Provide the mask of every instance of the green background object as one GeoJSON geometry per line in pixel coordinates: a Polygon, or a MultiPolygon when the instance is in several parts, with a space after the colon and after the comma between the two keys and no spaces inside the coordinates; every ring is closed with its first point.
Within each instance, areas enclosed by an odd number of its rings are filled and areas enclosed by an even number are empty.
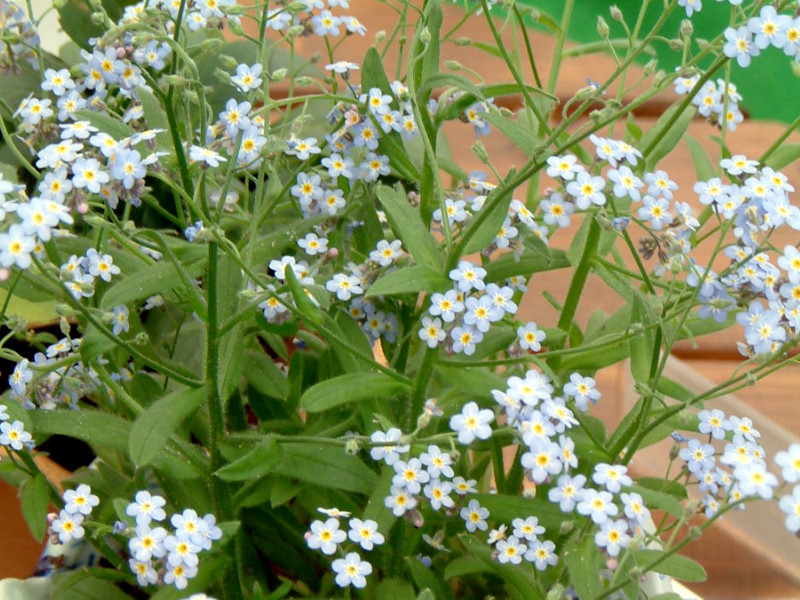
{"type": "MultiPolygon", "coordinates": [[[[800,114],[800,79],[793,74],[791,67],[792,58],[785,55],[782,50],[769,47],[753,60],[747,69],[740,68],[734,61],[732,65],[731,78],[744,98],[740,105],[750,119],[775,120],[790,123],[800,114]]],[[[598,41],[597,18],[601,15],[609,25],[611,38],[623,38],[625,34],[622,26],[610,17],[609,8],[615,4],[622,12],[628,26],[633,29],[641,4],[641,0],[618,0],[612,3],[605,0],[576,0],[568,35],[571,41],[582,43],[598,41]]],[[[693,39],[714,39],[730,24],[731,5],[726,1],[703,0],[702,11],[694,13],[690,20],[694,28],[693,39]]],[[[670,50],[666,42],[658,41],[655,46],[659,68],[671,73],[680,63],[680,53],[670,50]]],[[[560,21],[565,0],[517,0],[522,5],[533,7],[560,21]]],[[[662,32],[667,37],[677,37],[681,21],[686,18],[685,10],[679,6],[669,18],[662,32]]],[[[642,32],[648,32],[663,10],[663,2],[653,2],[649,7],[643,23],[642,32]]],[[[692,48],[693,54],[699,50],[695,41],[692,48]]]]}

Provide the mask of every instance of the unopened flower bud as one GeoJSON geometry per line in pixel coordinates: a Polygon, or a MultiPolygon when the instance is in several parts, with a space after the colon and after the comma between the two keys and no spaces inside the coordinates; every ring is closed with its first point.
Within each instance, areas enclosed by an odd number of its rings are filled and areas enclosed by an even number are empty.
{"type": "Polygon", "coordinates": [[[606,566],[608,570],[613,571],[617,568],[618,564],[618,563],[617,559],[613,558],[608,558],[606,561],[606,566]]]}
{"type": "Polygon", "coordinates": [[[693,26],[692,22],[688,19],[682,20],[679,30],[681,37],[685,39],[691,37],[693,33],[693,26]]]}
{"type": "Polygon", "coordinates": [[[678,458],[680,451],[680,446],[676,444],[673,444],[670,449],[669,454],[669,458],[672,462],[678,458]]]}
{"type": "Polygon", "coordinates": [[[377,43],[381,43],[385,40],[386,36],[386,31],[384,30],[379,30],[375,35],[375,42],[377,43]]]}
{"type": "Polygon", "coordinates": [[[350,439],[346,441],[344,449],[347,454],[352,456],[357,454],[360,448],[358,441],[354,439],[350,439]]]}
{"type": "Polygon", "coordinates": [[[474,154],[482,163],[487,164],[489,163],[489,157],[485,147],[482,142],[479,140],[473,144],[472,149],[474,154]]]}
{"type": "Polygon", "coordinates": [[[695,540],[701,537],[702,533],[702,531],[699,527],[695,526],[689,528],[688,533],[688,537],[695,540]]]}
{"type": "MultiPolygon", "coordinates": [[[[244,30],[239,22],[235,20],[227,20],[228,27],[232,33],[236,36],[244,36],[244,30]]],[[[233,6],[238,7],[237,4],[233,6]]],[[[233,8],[235,7],[230,7],[233,8]]]]}
{"type": "Polygon", "coordinates": [[[632,567],[628,574],[631,579],[639,579],[643,574],[641,567],[636,566],[638,567],[632,567]]]}
{"type": "Polygon", "coordinates": [[[610,8],[610,14],[612,18],[616,21],[621,22],[623,21],[623,14],[619,7],[613,4],[610,8]]]}
{"type": "Polygon", "coordinates": [[[563,598],[565,590],[564,586],[561,584],[557,584],[550,588],[547,594],[546,600],[560,600],[563,598]]]}
{"type": "Polygon", "coordinates": [[[420,430],[425,427],[429,424],[431,420],[431,414],[424,412],[417,418],[417,426],[420,430]]]}
{"type": "Polygon", "coordinates": [[[458,47],[462,47],[471,45],[472,41],[470,38],[464,37],[460,37],[455,40],[455,45],[458,47]]]}
{"type": "Polygon", "coordinates": [[[95,12],[91,14],[91,21],[93,25],[100,26],[104,25],[105,21],[105,14],[101,12],[95,12]]]}
{"type": "Polygon", "coordinates": [[[676,39],[669,39],[668,44],[670,49],[675,52],[679,52],[683,50],[685,44],[683,41],[676,39]]]}
{"type": "Polygon", "coordinates": [[[462,67],[461,63],[455,60],[446,60],[445,62],[445,66],[449,69],[456,71],[460,71],[462,67]]]}
{"type": "Polygon", "coordinates": [[[653,59],[647,62],[643,70],[644,76],[649,76],[653,74],[656,69],[658,64],[656,59],[653,59]]]}
{"type": "Polygon", "coordinates": [[[430,30],[426,27],[425,26],[420,34],[420,39],[421,43],[425,44],[429,43],[431,39],[431,35],[430,30]]]}
{"type": "Polygon", "coordinates": [[[69,335],[71,327],[69,321],[62,315],[59,320],[59,325],[62,335],[67,336],[69,335]]]}
{"type": "Polygon", "coordinates": [[[654,74],[653,78],[653,82],[656,86],[662,82],[666,75],[666,74],[663,70],[659,69],[654,74]]]}
{"type": "Polygon", "coordinates": [[[213,74],[217,80],[224,84],[229,84],[231,80],[231,74],[227,71],[222,69],[216,68],[213,74]]]}
{"type": "Polygon", "coordinates": [[[503,0],[503,5],[504,9],[508,11],[513,10],[513,9],[515,5],[515,0],[503,0]]]}
{"type": "Polygon", "coordinates": [[[308,5],[304,2],[291,2],[287,8],[289,12],[295,14],[307,11],[309,9],[308,5]]]}
{"type": "Polygon", "coordinates": [[[610,28],[605,20],[602,16],[598,16],[597,21],[597,32],[600,37],[604,39],[608,38],[610,32],[610,28]]]}
{"type": "Polygon", "coordinates": [[[684,509],[684,515],[687,517],[695,516],[694,515],[697,511],[699,505],[697,501],[691,500],[685,504],[684,509]]]}
{"type": "Polygon", "coordinates": [[[289,28],[287,34],[289,38],[295,38],[301,35],[304,31],[304,27],[301,25],[296,25],[289,28]]]}
{"type": "Polygon", "coordinates": [[[796,62],[797,61],[793,61],[790,63],[794,75],[799,78],[800,78],[800,63],[796,62]]]}
{"type": "Polygon", "coordinates": [[[276,82],[284,79],[288,73],[288,68],[279,68],[272,72],[269,76],[270,81],[276,82]]]}
{"type": "Polygon", "coordinates": [[[7,281],[10,275],[10,271],[8,268],[2,267],[4,268],[0,268],[0,281],[7,281]]]}

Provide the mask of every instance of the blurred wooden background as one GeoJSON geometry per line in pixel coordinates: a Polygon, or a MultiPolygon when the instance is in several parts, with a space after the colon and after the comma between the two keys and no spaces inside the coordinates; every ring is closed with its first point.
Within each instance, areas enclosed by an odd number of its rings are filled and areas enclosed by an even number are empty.
{"type": "MultiPolygon", "coordinates": [[[[707,600],[800,598],[800,581],[753,549],[746,538],[711,530],[685,552],[700,561],[708,570],[709,582],[691,587],[707,600]]],[[[800,368],[786,369],[757,385],[739,392],[736,396],[764,419],[780,424],[791,435],[800,436],[800,411],[795,406],[800,385],[800,368]]],[[[0,481],[1,526],[6,542],[0,546],[0,576],[24,576],[32,570],[40,548],[30,537],[19,513],[14,490],[0,481]]],[[[712,382],[722,382],[740,363],[735,343],[742,333],[741,328],[735,327],[727,333],[699,339],[697,348],[683,342],[675,351],[688,369],[712,382]]],[[[388,28],[394,23],[394,14],[381,2],[357,0],[346,13],[356,15],[369,29],[366,37],[353,36],[342,42],[336,52],[336,59],[360,62],[364,51],[380,28],[388,28]]],[[[558,315],[538,292],[545,289],[558,298],[564,299],[571,274],[565,270],[551,274],[537,276],[530,283],[530,291],[517,316],[522,320],[533,320],[541,325],[553,323],[558,315]]],[[[567,99],[584,86],[586,77],[601,81],[615,70],[614,60],[604,54],[567,59],[556,90],[560,98],[567,99]]],[[[746,121],[727,137],[731,150],[755,159],[783,130],[782,126],[770,123],[746,121]]],[[[611,425],[619,421],[629,387],[626,372],[619,366],[601,371],[597,382],[604,396],[597,413],[611,425]]],[[[512,78],[501,61],[476,49],[445,44],[442,49],[442,60],[456,60],[484,76],[488,82],[511,82],[512,78]]],[[[694,169],[687,147],[682,142],[660,165],[681,187],[677,199],[693,202],[694,169]]],[[[466,170],[484,168],[470,149],[476,138],[470,126],[451,123],[446,130],[456,162],[466,170]]],[[[502,173],[525,162],[525,156],[497,132],[482,140],[495,167],[502,173]]],[[[590,308],[600,308],[611,314],[623,301],[610,292],[599,279],[591,276],[579,314],[586,316],[590,308]]],[[[637,112],[637,123],[646,131],[676,96],[665,91],[637,112]]],[[[533,45],[539,71],[546,80],[554,46],[552,37],[533,32],[533,45]]],[[[689,133],[701,141],[714,158],[714,145],[705,138],[717,133],[708,123],[698,119],[690,125],[689,133]]],[[[488,42],[492,39],[486,23],[477,18],[469,21],[459,35],[488,42]]],[[[325,56],[325,45],[315,38],[304,38],[298,41],[299,50],[309,56],[316,53],[325,56]]],[[[463,13],[447,4],[445,8],[445,31],[454,25],[463,13]]],[[[782,233],[773,240],[777,248],[799,242],[797,234],[782,233]]],[[[575,231],[566,230],[554,235],[551,244],[564,248],[575,231]]],[[[800,165],[794,164],[784,169],[792,184],[800,186],[800,165]]],[[[391,76],[397,58],[390,53],[385,60],[391,76]]],[[[800,556],[788,557],[798,563],[800,556]]],[[[514,103],[515,99],[505,99],[505,103],[514,103]]],[[[512,37],[505,35],[510,47],[512,37]]]]}

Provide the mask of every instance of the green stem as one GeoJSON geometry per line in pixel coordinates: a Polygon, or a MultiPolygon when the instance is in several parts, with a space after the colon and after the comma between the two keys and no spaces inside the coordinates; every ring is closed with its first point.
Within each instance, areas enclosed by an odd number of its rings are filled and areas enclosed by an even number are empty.
{"type": "Polygon", "coordinates": [[[569,330],[572,324],[582,292],[591,269],[591,262],[595,255],[600,238],[601,228],[596,219],[592,218],[580,260],[575,270],[558,322],[558,328],[566,332],[569,336],[569,330]]]}
{"type": "Polygon", "coordinates": [[[560,26],[560,30],[556,40],[556,45],[548,81],[547,90],[550,94],[554,93],[563,57],[567,33],[568,28],[571,20],[571,15],[574,8],[575,0],[565,0],[560,26]]]}
{"type": "MultiPolygon", "coordinates": [[[[218,243],[213,241],[208,244],[208,263],[206,277],[207,310],[206,331],[206,371],[205,378],[208,389],[207,404],[209,424],[209,435],[208,448],[211,472],[215,473],[222,465],[223,461],[219,446],[225,433],[224,410],[219,369],[220,365],[220,353],[218,329],[218,243]]],[[[212,475],[209,482],[216,514],[223,521],[231,520],[234,516],[230,491],[225,483],[212,475]]],[[[236,600],[244,599],[242,588],[244,582],[239,579],[240,565],[234,565],[225,574],[224,597],[236,600]]],[[[237,555],[234,551],[234,563],[237,555]]]]}

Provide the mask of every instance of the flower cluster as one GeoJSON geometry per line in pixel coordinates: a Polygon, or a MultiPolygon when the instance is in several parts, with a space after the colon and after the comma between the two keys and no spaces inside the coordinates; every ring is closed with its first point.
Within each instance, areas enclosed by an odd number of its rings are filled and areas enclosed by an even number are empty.
{"type": "Polygon", "coordinates": [[[200,553],[211,549],[213,542],[222,536],[222,531],[216,524],[216,518],[211,513],[201,517],[192,509],[186,509],[182,512],[173,514],[169,520],[175,531],[169,532],[163,527],[155,524],[166,520],[167,514],[164,508],[166,499],[143,490],[136,493],[134,501],[127,506],[125,513],[135,521],[134,532],[128,543],[130,555],[129,565],[141,587],[158,584],[174,584],[177,589],[184,589],[197,573],[200,553]]]}
{"type": "MultiPolygon", "coordinates": [[[[719,409],[700,411],[698,431],[708,436],[706,442],[696,438],[687,438],[675,432],[672,437],[681,444],[687,444],[677,453],[684,463],[684,472],[687,478],[696,481],[700,491],[706,494],[702,501],[707,517],[715,516],[725,505],[735,505],[740,509],[744,509],[743,501],[755,497],[767,500],[772,498],[780,483],[777,477],[767,469],[767,455],[758,441],[761,435],[748,417],[727,416],[719,409]],[[717,446],[724,442],[724,447],[720,450],[717,446]]],[[[788,450],[778,452],[774,459],[786,484],[796,484],[800,479],[800,444],[791,444],[788,450]]],[[[800,486],[795,485],[791,495],[780,497],[779,506],[786,515],[785,527],[792,533],[800,532],[800,486]]]]}
{"type": "Polygon", "coordinates": [[[450,271],[449,276],[455,288],[445,293],[434,293],[431,297],[428,315],[422,319],[422,327],[417,335],[431,348],[435,348],[447,339],[448,347],[454,352],[470,355],[474,354],[476,345],[481,342],[490,325],[516,313],[517,305],[513,300],[514,290],[511,286],[499,286],[494,283],[485,284],[486,270],[467,260],[459,261],[458,267],[450,271]]]}
{"type": "MultiPolygon", "coordinates": [[[[327,521],[316,520],[311,523],[310,530],[304,535],[310,549],[317,549],[326,555],[334,555],[339,550],[339,546],[349,540],[365,551],[370,551],[377,545],[383,544],[385,540],[383,535],[377,530],[378,526],[374,520],[353,518],[349,520],[347,533],[340,528],[339,518],[349,518],[350,513],[336,509],[326,509],[321,508],[317,509],[328,516],[327,521]]],[[[366,576],[370,575],[373,569],[371,564],[361,558],[358,552],[348,552],[344,558],[338,558],[333,561],[331,567],[335,575],[336,584],[341,587],[352,586],[356,588],[362,588],[366,586],[366,576]]]]}
{"type": "MultiPolygon", "coordinates": [[[[709,122],[720,127],[724,125],[731,131],[735,131],[737,125],[743,121],[744,117],[739,107],[742,96],[738,93],[736,85],[730,82],[726,83],[724,79],[717,79],[716,82],[709,80],[698,90],[694,94],[692,98],[692,104],[696,106],[699,114],[707,118],[709,122]]],[[[692,92],[700,79],[700,74],[688,76],[679,76],[674,82],[676,93],[684,95],[692,92]]]]}
{"type": "Polygon", "coordinates": [[[17,420],[11,421],[5,404],[0,404],[0,446],[8,447],[16,451],[20,451],[24,448],[28,447],[33,444],[31,434],[25,430],[24,425],[21,421],[17,420]]]}
{"type": "Polygon", "coordinates": [[[18,72],[20,60],[24,60],[34,69],[39,69],[39,58],[35,49],[39,47],[40,39],[37,30],[26,15],[24,10],[15,4],[7,0],[0,0],[0,21],[8,39],[0,50],[0,73],[18,72]]]}
{"type": "Polygon", "coordinates": [[[736,60],[740,67],[747,68],[750,64],[752,58],[758,56],[761,51],[771,46],[778,49],[782,49],[787,56],[797,57],[800,46],[800,17],[779,14],[772,5],[762,7],[759,14],[750,18],[746,24],[737,28],[729,27],[724,31],[725,43],[723,53],[728,57],[736,60]]]}
{"type": "Polygon", "coordinates": [[[51,543],[67,543],[73,540],[78,540],[83,538],[85,534],[83,523],[85,518],[91,515],[92,511],[99,503],[99,498],[91,492],[90,486],[82,484],[73,490],[66,490],[63,495],[64,508],[50,519],[51,543]]]}

